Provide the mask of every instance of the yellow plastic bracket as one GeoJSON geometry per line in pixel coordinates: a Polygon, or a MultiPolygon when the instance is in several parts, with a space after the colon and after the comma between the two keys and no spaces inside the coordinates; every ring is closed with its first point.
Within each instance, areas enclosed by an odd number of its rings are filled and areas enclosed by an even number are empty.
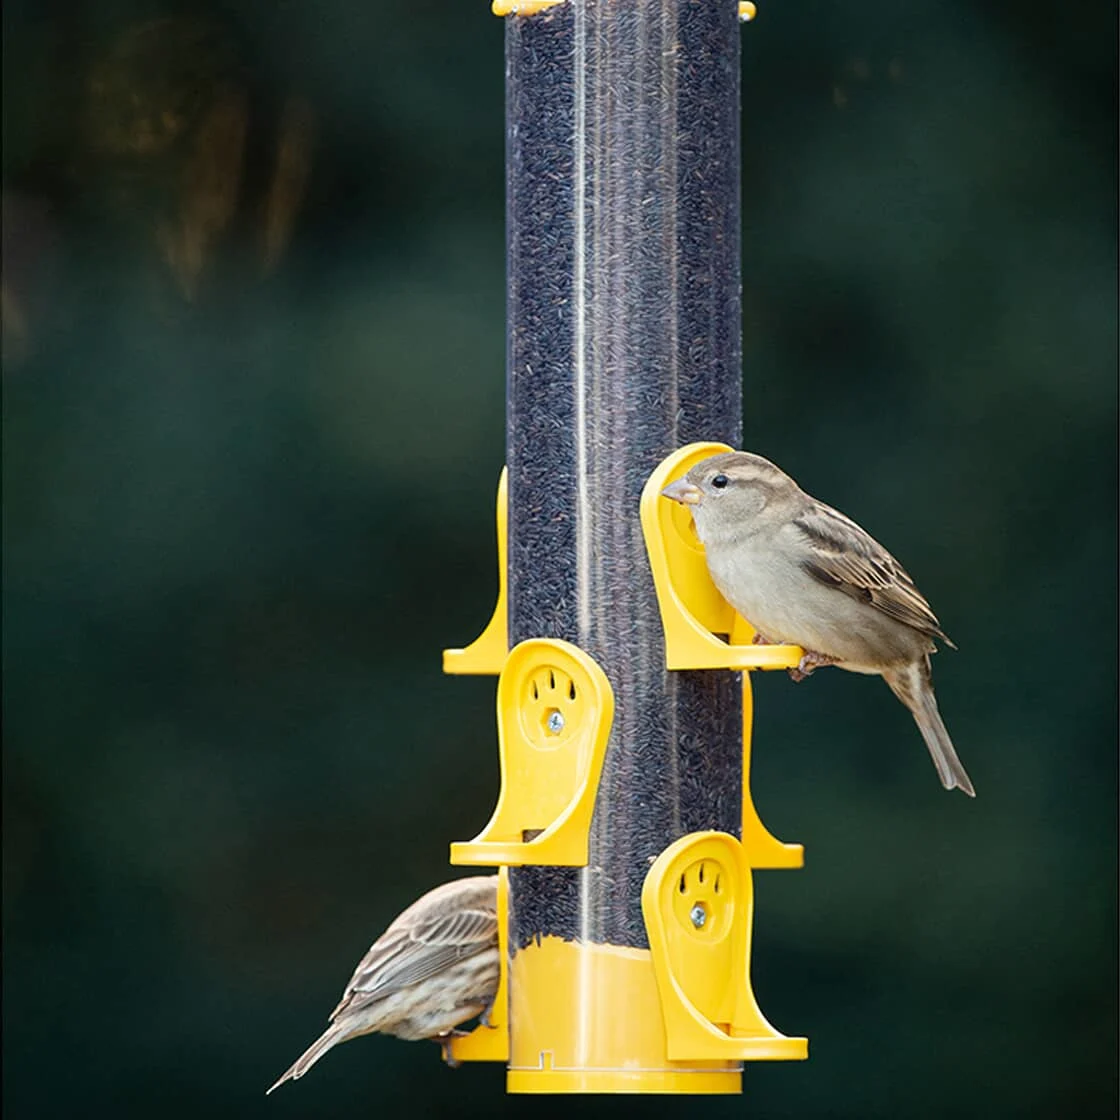
{"type": "Polygon", "coordinates": [[[640,506],[640,516],[664,630],[667,668],[671,670],[702,669],[783,669],[797,667],[804,651],[793,645],[751,645],[755,631],[718,592],[708,572],[703,546],[695,532],[690,511],[683,506],[660,495],[669,483],[680,478],[693,466],[711,456],[733,450],[723,443],[693,443],[669,455],[652,473],[643,490],[640,506]],[[718,638],[716,634],[728,634],[731,644],[718,638]]]}
{"type": "Polygon", "coordinates": [[[497,602],[489,622],[478,638],[464,649],[444,649],[443,654],[443,673],[457,675],[495,675],[500,672],[508,654],[507,555],[508,480],[508,469],[503,467],[498,484],[496,519],[497,523],[499,588],[497,602]]]}
{"type": "Polygon", "coordinates": [[[499,984],[486,1024],[480,1024],[467,1035],[452,1038],[449,1043],[450,1059],[455,1062],[498,1061],[507,1062],[510,1054],[508,980],[508,870],[504,867],[499,869],[497,901],[499,959],[500,963],[499,984]]]}
{"type": "Polygon", "coordinates": [[[491,10],[494,15],[501,17],[509,15],[517,15],[526,16],[533,15],[563,2],[565,0],[493,0],[491,10]]]}
{"type": "Polygon", "coordinates": [[[754,803],[749,783],[752,742],[753,718],[753,700],[750,676],[744,672],[742,680],[743,762],[742,793],[742,845],[749,867],[753,869],[796,869],[804,866],[804,849],[801,844],[781,842],[768,831],[760,818],[754,803]]]}
{"type": "Polygon", "coordinates": [[[595,660],[571,643],[550,639],[530,639],[517,645],[509,654],[498,681],[497,704],[501,789],[491,821],[473,841],[451,844],[452,865],[514,865],[586,866],[588,855],[588,834],[614,712],[614,697],[608,679],[595,660]]]}
{"type": "Polygon", "coordinates": [[[642,907],[667,1035],[669,1059],[673,1061],[720,1059],[761,1060],[799,1060],[808,1057],[808,1039],[786,1037],[774,1029],[761,1013],[750,986],[749,969],[753,906],[753,885],[747,857],[740,842],[729,834],[712,831],[686,835],[664,850],[651,867],[643,884],[642,907]]]}

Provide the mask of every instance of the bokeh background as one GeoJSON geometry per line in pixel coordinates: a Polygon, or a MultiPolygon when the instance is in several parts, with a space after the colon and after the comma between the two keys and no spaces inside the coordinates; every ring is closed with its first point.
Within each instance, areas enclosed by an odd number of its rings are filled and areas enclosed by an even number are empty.
{"type": "MultiPolygon", "coordinates": [[[[3,6],[4,1103],[11,1117],[192,1117],[617,1115],[619,1101],[505,1098],[500,1067],[442,1068],[435,1046],[366,1038],[335,1051],[306,1079],[266,1100],[262,1092],[318,1032],[358,956],[398,909],[448,874],[446,845],[484,823],[497,788],[491,680],[443,678],[439,649],[470,640],[488,617],[496,587],[492,497],[503,454],[503,26],[479,3],[10,1],[3,6]]],[[[886,540],[915,575],[962,650],[935,661],[942,706],[980,798],[943,795],[910,719],[878,682],[825,671],[799,687],[779,673],[759,678],[754,792],[771,830],[808,848],[804,872],[759,874],[754,976],[762,1007],[780,1029],[811,1037],[810,1062],[751,1066],[744,1099],[625,1101],[626,1115],[732,1117],[1102,1117],[1116,1114],[1117,887],[1116,461],[1116,6],[1105,2],[827,3],[768,2],[744,33],[745,424],[749,443],[886,540]]]]}

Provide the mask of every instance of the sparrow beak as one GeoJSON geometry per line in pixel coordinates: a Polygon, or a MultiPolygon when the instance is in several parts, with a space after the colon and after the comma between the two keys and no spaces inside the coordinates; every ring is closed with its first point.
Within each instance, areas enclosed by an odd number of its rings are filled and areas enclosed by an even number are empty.
{"type": "Polygon", "coordinates": [[[703,494],[700,488],[682,479],[671,483],[661,491],[661,495],[683,505],[699,505],[703,494]]]}

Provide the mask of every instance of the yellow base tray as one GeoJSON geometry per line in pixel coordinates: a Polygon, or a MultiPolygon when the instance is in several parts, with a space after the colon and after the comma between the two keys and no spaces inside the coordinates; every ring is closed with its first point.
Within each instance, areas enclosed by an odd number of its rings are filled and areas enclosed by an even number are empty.
{"type": "Polygon", "coordinates": [[[588,1070],[576,1071],[554,1070],[510,1070],[507,1074],[507,1089],[509,1093],[532,1094],[676,1094],[699,1095],[738,1095],[742,1093],[742,1071],[666,1071],[588,1070]]]}

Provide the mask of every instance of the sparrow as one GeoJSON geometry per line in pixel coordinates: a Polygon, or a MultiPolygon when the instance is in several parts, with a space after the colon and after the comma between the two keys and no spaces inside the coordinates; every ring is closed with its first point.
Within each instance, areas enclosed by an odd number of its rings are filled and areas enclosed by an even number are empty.
{"type": "Polygon", "coordinates": [[[331,1048],[350,1039],[379,1031],[406,1040],[434,1039],[443,1043],[444,1059],[449,1061],[448,1040],[457,1034],[456,1026],[478,1015],[484,1023],[497,992],[499,977],[497,897],[498,876],[463,877],[433,889],[399,915],[363,956],[330,1017],[331,1025],[268,1090],[269,1094],[286,1081],[300,1078],[331,1048]]]}
{"type": "Polygon", "coordinates": [[[789,671],[794,680],[802,680],[818,667],[832,665],[854,672],[879,675],[914,717],[944,787],[976,795],[940,716],[932,685],[930,655],[937,650],[935,639],[955,649],[924,597],[899,562],[854,521],[803,491],[794,480],[766,458],[747,452],[730,452],[707,458],[660,492],[663,496],[688,506],[714,583],[722,595],[757,631],[756,642],[800,645],[805,652],[798,667],[789,671]]]}

